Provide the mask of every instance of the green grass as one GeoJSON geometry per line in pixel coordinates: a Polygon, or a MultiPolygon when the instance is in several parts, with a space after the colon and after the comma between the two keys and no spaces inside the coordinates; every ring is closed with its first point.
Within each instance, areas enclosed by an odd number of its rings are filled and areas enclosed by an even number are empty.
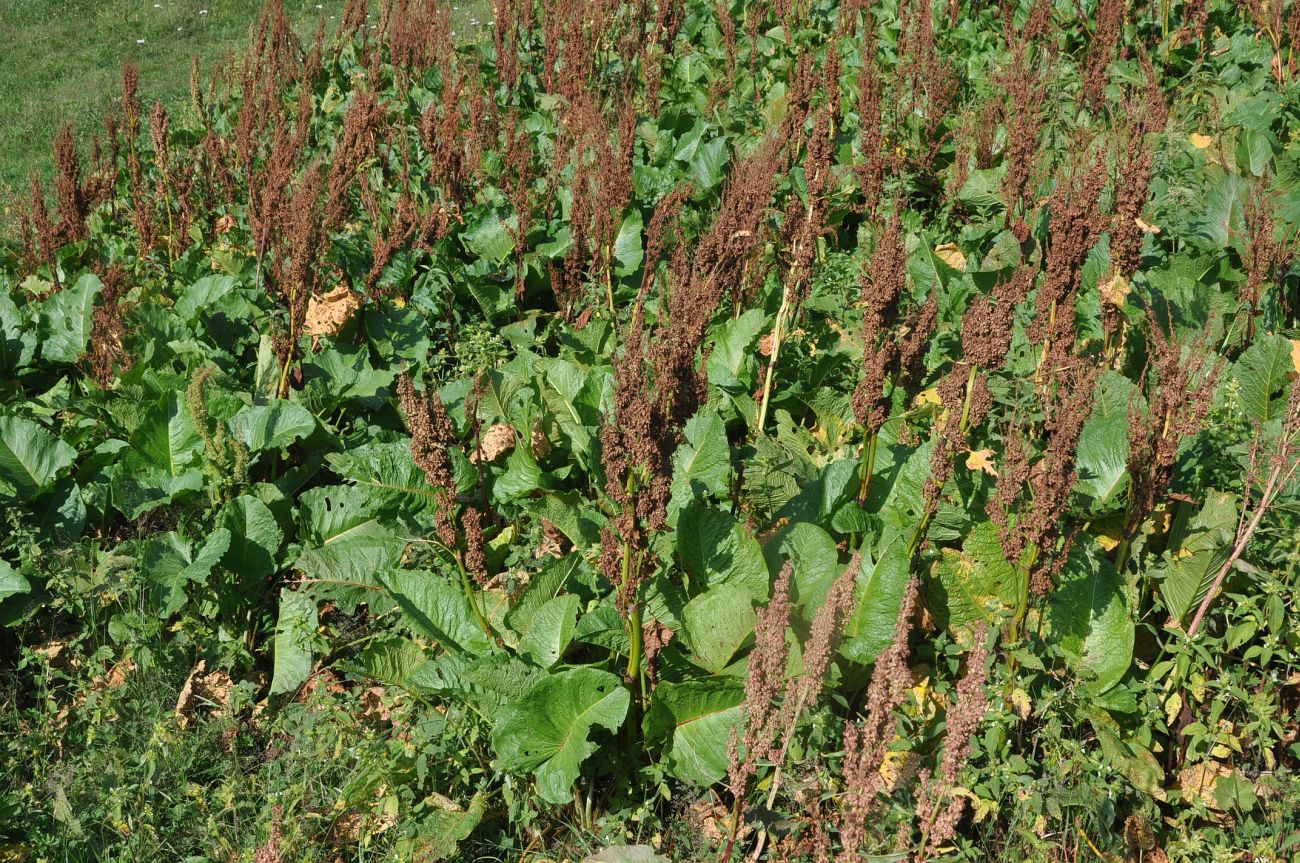
{"type": "MultiPolygon", "coordinates": [[[[5,29],[5,47],[0,55],[0,201],[9,205],[15,194],[25,194],[33,170],[48,178],[52,165],[50,141],[63,122],[72,122],[83,150],[88,148],[91,134],[101,129],[106,106],[120,96],[122,62],[129,58],[140,68],[142,97],[148,102],[161,99],[169,108],[188,102],[190,58],[199,56],[205,77],[222,58],[244,46],[250,25],[256,22],[263,0],[59,0],[0,0],[0,19],[5,29]]],[[[283,0],[286,11],[300,33],[311,34],[321,14],[335,14],[342,8],[342,0],[283,0]]]]}

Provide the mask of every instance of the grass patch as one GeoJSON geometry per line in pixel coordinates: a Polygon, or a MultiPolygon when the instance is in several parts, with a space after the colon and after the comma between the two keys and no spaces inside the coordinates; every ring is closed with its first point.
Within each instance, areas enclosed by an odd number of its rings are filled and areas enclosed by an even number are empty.
{"type": "MultiPolygon", "coordinates": [[[[50,141],[62,123],[72,122],[83,147],[100,128],[107,105],[120,96],[121,66],[128,57],[140,68],[142,97],[148,102],[160,100],[171,109],[188,102],[190,60],[198,55],[205,78],[219,61],[243,47],[250,25],[256,21],[263,0],[69,0],[55,5],[38,0],[4,0],[0,3],[6,27],[6,49],[0,53],[0,80],[7,82],[0,94],[0,200],[9,205],[16,193],[25,193],[31,171],[48,178],[52,167],[50,141]]],[[[300,34],[309,37],[321,15],[335,15],[343,5],[339,0],[284,0],[285,10],[300,34]]]]}

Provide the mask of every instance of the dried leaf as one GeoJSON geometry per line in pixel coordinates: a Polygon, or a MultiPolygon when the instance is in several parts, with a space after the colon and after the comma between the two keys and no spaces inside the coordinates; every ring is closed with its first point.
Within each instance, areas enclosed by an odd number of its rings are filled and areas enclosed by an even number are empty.
{"type": "Polygon", "coordinates": [[[515,431],[511,425],[504,423],[497,423],[485,430],[480,440],[476,451],[472,452],[469,457],[470,462],[477,464],[481,458],[484,463],[491,463],[514,448],[515,444],[515,431]]]}
{"type": "Polygon", "coordinates": [[[936,256],[946,264],[959,271],[964,271],[966,267],[966,257],[954,243],[945,243],[935,247],[934,251],[936,256]]]}
{"type": "Polygon", "coordinates": [[[1128,280],[1120,274],[1116,274],[1101,284],[1099,288],[1102,302],[1122,310],[1131,291],[1128,280]]]}
{"type": "Polygon", "coordinates": [[[967,468],[971,470],[981,470],[992,476],[998,476],[998,473],[992,462],[993,452],[991,449],[970,450],[965,463],[967,468]]]}
{"type": "Polygon", "coordinates": [[[323,296],[313,295],[309,300],[302,331],[313,336],[335,336],[360,308],[360,297],[345,284],[341,284],[323,296]]]}

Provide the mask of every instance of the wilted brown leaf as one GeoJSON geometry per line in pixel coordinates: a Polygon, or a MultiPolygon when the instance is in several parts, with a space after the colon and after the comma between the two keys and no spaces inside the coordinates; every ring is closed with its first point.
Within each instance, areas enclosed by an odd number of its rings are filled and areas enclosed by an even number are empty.
{"type": "Polygon", "coordinates": [[[323,296],[312,296],[309,300],[302,331],[311,336],[336,335],[360,308],[360,297],[345,284],[341,284],[323,296]]]}
{"type": "Polygon", "coordinates": [[[514,448],[515,444],[515,431],[511,425],[504,423],[497,423],[487,428],[483,433],[476,450],[470,453],[469,459],[471,463],[477,464],[481,458],[484,463],[491,463],[514,448]]]}

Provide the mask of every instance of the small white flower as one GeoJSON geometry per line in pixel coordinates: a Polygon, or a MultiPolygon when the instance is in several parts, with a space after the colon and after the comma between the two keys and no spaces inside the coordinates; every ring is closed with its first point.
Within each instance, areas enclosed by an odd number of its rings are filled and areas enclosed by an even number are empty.
{"type": "Polygon", "coordinates": [[[145,44],[145,39],[137,39],[136,42],[137,45],[141,45],[145,44]]]}

